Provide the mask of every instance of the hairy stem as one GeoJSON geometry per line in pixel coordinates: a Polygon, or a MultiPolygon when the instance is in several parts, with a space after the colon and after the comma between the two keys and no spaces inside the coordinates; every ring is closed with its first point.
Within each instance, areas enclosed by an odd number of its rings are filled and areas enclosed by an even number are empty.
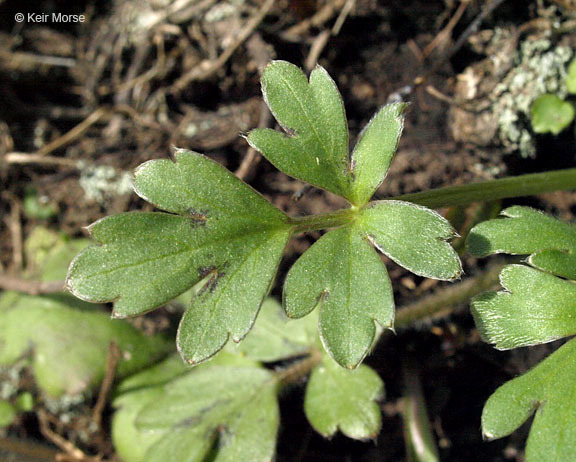
{"type": "Polygon", "coordinates": [[[402,401],[402,412],[404,424],[404,436],[407,454],[410,456],[408,460],[435,462],[439,461],[438,451],[427,411],[423,388],[420,376],[420,367],[417,363],[415,358],[412,354],[408,353],[403,361],[403,375],[404,389],[402,401]]]}
{"type": "MultiPolygon", "coordinates": [[[[477,183],[439,188],[426,191],[387,198],[383,200],[400,200],[432,208],[467,205],[476,202],[484,202],[524,196],[534,195],[561,190],[571,190],[576,189],[576,168],[533,174],[529,174],[477,183]]],[[[329,213],[293,218],[289,218],[289,222],[293,227],[295,233],[314,231],[343,226],[353,221],[360,209],[354,207],[329,213]]]]}
{"type": "Polygon", "coordinates": [[[311,348],[309,355],[287,367],[276,372],[275,378],[282,387],[288,385],[297,383],[311,372],[313,368],[321,362],[322,358],[322,354],[317,348],[311,348]]]}
{"type": "Polygon", "coordinates": [[[290,222],[294,227],[294,232],[305,232],[337,227],[345,225],[353,221],[358,211],[356,208],[348,208],[325,214],[317,215],[313,215],[295,218],[291,218],[290,222]]]}
{"type": "MultiPolygon", "coordinates": [[[[418,322],[448,315],[453,312],[455,306],[464,303],[472,297],[480,293],[497,287],[499,279],[499,274],[504,264],[495,264],[483,273],[452,286],[440,289],[434,293],[424,297],[413,303],[398,309],[395,320],[394,327],[405,328],[418,322]]],[[[313,368],[322,361],[322,354],[319,349],[312,347],[308,355],[284,369],[278,370],[275,374],[275,380],[282,387],[297,383],[311,372],[313,368]]]]}
{"type": "Polygon", "coordinates": [[[499,274],[504,265],[500,264],[496,264],[488,268],[488,270],[477,276],[469,278],[462,282],[438,290],[433,294],[423,297],[415,302],[397,310],[394,327],[399,328],[407,327],[419,321],[444,316],[452,312],[455,305],[463,303],[467,301],[472,297],[480,293],[491,289],[498,285],[499,278],[499,274]]]}
{"type": "Polygon", "coordinates": [[[437,208],[460,205],[465,205],[475,202],[488,201],[540,194],[560,190],[569,190],[576,189],[576,168],[532,174],[529,174],[478,183],[440,188],[422,192],[403,195],[389,198],[391,200],[400,200],[410,202],[432,208],[437,208]]]}

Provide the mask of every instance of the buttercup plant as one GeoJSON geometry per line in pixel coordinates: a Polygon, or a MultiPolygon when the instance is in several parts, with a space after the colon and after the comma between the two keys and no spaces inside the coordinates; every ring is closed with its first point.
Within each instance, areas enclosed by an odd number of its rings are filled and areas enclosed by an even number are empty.
{"type": "MultiPolygon", "coordinates": [[[[196,286],[191,302],[180,323],[177,339],[179,353],[194,369],[173,358],[120,383],[112,432],[119,455],[130,462],[173,460],[240,460],[269,460],[273,457],[278,423],[278,390],[310,374],[303,408],[310,423],[321,435],[330,436],[339,431],[352,438],[364,440],[379,434],[381,418],[377,401],[384,396],[384,385],[374,370],[361,363],[374,344],[381,329],[394,327],[394,303],[391,283],[379,252],[417,275],[447,281],[458,279],[462,272],[461,261],[448,241],[456,235],[448,221],[431,209],[576,188],[576,169],[539,173],[370,201],[388,172],[403,126],[404,103],[383,106],[363,129],[351,154],[344,105],[335,84],[325,70],[318,66],[308,78],[296,65],[274,60],[262,73],[263,96],[284,132],[263,128],[248,133],[246,141],[286,174],[345,198],[349,207],[319,216],[289,217],[223,167],[201,154],[177,148],[172,159],[146,161],[134,174],[134,190],[161,212],[132,212],[104,218],[88,228],[97,245],[83,250],[70,265],[66,287],[83,300],[114,303],[113,316],[122,318],[146,313],[196,286]],[[272,300],[264,301],[272,285],[287,242],[295,233],[326,231],[289,269],[283,288],[283,308],[272,300]],[[265,366],[277,361],[296,361],[285,370],[265,366]],[[212,361],[201,365],[221,350],[225,350],[212,361]],[[300,319],[288,322],[283,314],[300,319]]],[[[529,266],[505,268],[501,281],[512,293],[486,295],[474,300],[474,314],[485,339],[506,348],[552,340],[574,332],[571,317],[549,318],[543,331],[526,322],[526,307],[542,312],[550,300],[569,304],[574,280],[574,230],[523,207],[506,210],[507,219],[482,223],[473,230],[467,243],[475,256],[501,252],[532,254],[529,266]],[[515,287],[532,281],[545,288],[543,296],[515,287]],[[498,303],[508,306],[509,317],[500,317],[498,303]]],[[[535,400],[558,397],[543,385],[531,394],[523,394],[521,404],[514,402],[513,421],[484,419],[484,434],[494,438],[509,433],[531,414],[535,400]]],[[[541,365],[563,360],[570,342],[541,365]]],[[[489,405],[503,415],[510,395],[497,391],[505,404],[489,405]]],[[[511,384],[537,380],[539,367],[511,384]]],[[[428,316],[420,308],[403,319],[428,316]]],[[[572,439],[563,448],[576,446],[572,439]]]]}
{"type": "Polygon", "coordinates": [[[71,265],[67,283],[70,290],[82,299],[98,302],[114,301],[114,317],[136,316],[162,305],[204,279],[205,284],[180,322],[177,342],[180,353],[192,365],[208,360],[231,339],[239,343],[251,329],[261,304],[271,286],[285,246],[295,232],[331,229],[303,254],[290,271],[285,281],[284,300],[287,315],[299,319],[320,305],[319,332],[325,348],[339,365],[354,369],[370,350],[379,327],[393,327],[394,305],[392,288],[384,265],[376,249],[416,274],[447,281],[459,278],[462,264],[447,240],[456,235],[448,222],[434,211],[405,201],[369,201],[387,174],[403,125],[404,103],[384,106],[365,127],[352,154],[348,154],[348,130],[343,102],[335,84],[324,69],[317,66],[308,79],[300,69],[288,62],[274,61],[263,71],[262,88],[266,102],[286,133],[268,129],[253,130],[247,137],[248,142],[285,173],[348,199],[351,207],[331,214],[291,219],[221,166],[198,153],[177,149],[172,160],[158,160],[145,163],[135,173],[134,188],[138,195],[165,212],[134,212],[101,219],[88,229],[99,245],[82,252],[71,265]]]}
{"type": "Polygon", "coordinates": [[[285,132],[260,128],[247,134],[247,141],[283,172],[347,199],[349,208],[318,216],[289,217],[222,166],[199,153],[176,149],[173,160],[152,160],[138,167],[133,180],[135,192],[163,212],[131,212],[101,219],[87,229],[98,244],[85,250],[71,263],[66,286],[81,299],[94,302],[114,302],[113,316],[121,318],[143,314],[165,303],[204,280],[204,284],[181,320],[176,343],[181,355],[189,364],[198,364],[214,356],[231,339],[238,343],[248,334],[273,281],[286,244],[295,233],[317,230],[329,230],[300,257],[288,273],[284,286],[283,301],[288,316],[301,318],[319,306],[319,331],[324,347],[337,363],[346,368],[355,368],[371,349],[379,327],[392,329],[394,317],[393,290],[385,267],[376,249],[418,276],[450,281],[459,278],[462,270],[460,260],[448,241],[456,234],[446,219],[428,207],[440,207],[575,187],[575,169],[529,175],[402,196],[393,199],[368,202],[387,175],[403,126],[404,103],[386,105],[368,122],[350,156],[348,152],[349,135],[343,102],[334,81],[320,65],[311,73],[309,81],[299,68],[285,61],[273,61],[262,73],[262,90],[266,102],[285,132]]]}

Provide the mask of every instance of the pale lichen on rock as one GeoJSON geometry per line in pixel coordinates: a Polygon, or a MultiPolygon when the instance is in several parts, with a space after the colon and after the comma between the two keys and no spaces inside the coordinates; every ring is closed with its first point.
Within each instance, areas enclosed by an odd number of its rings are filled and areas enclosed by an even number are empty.
{"type": "Polygon", "coordinates": [[[568,65],[574,55],[569,36],[553,37],[550,31],[541,31],[521,38],[518,29],[508,28],[497,28],[490,31],[481,31],[472,41],[472,46],[479,52],[489,56],[484,60],[465,69],[458,77],[456,88],[456,100],[463,103],[459,106],[453,106],[451,110],[451,127],[453,135],[458,141],[468,142],[481,146],[499,146],[507,153],[517,152],[523,157],[533,157],[536,153],[535,139],[529,123],[530,109],[535,99],[545,93],[551,93],[562,97],[566,96],[566,78],[568,65]]]}
{"type": "Polygon", "coordinates": [[[111,197],[128,194],[132,192],[132,175],[128,172],[119,172],[110,166],[91,166],[83,169],[80,178],[79,183],[83,190],[87,199],[103,204],[111,197]]]}

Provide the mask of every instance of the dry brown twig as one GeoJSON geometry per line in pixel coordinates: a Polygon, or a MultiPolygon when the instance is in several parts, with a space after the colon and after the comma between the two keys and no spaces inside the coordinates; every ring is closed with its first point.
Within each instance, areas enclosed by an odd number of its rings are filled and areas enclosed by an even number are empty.
{"type": "Polygon", "coordinates": [[[101,107],[94,111],[88,117],[62,136],[33,153],[19,152],[9,152],[4,155],[3,162],[7,164],[23,165],[29,164],[58,167],[66,167],[81,170],[91,164],[83,160],[77,160],[60,157],[50,156],[48,154],[71,143],[83,134],[86,130],[99,121],[104,120],[110,117],[115,117],[122,113],[130,117],[135,123],[147,128],[151,128],[157,130],[163,130],[164,127],[154,121],[148,120],[130,106],[126,104],[120,104],[112,108],[101,107]]]}
{"type": "Polygon", "coordinates": [[[41,295],[57,293],[64,291],[64,281],[54,281],[46,282],[22,279],[21,278],[0,274],[0,289],[21,292],[30,295],[41,295]]]}
{"type": "Polygon", "coordinates": [[[486,3],[478,15],[459,36],[450,50],[439,59],[433,67],[425,73],[418,76],[409,84],[401,87],[389,95],[388,102],[403,101],[414,92],[415,88],[419,87],[427,82],[430,77],[436,73],[445,62],[462,48],[471,35],[476,32],[484,20],[506,0],[491,0],[486,3]]]}
{"type": "Polygon", "coordinates": [[[50,153],[73,141],[79,137],[89,128],[101,119],[105,115],[110,111],[106,108],[102,107],[93,112],[85,119],[63,135],[40,148],[35,154],[42,156],[50,153]]]}
{"type": "Polygon", "coordinates": [[[266,0],[263,6],[248,20],[243,28],[239,33],[235,41],[231,44],[214,60],[205,60],[195,67],[190,71],[179,78],[172,87],[171,93],[177,94],[181,92],[187,85],[193,81],[203,80],[210,77],[227,62],[234,53],[250,36],[270,11],[276,0],[266,0]]]}
{"type": "Polygon", "coordinates": [[[331,36],[331,32],[328,30],[324,30],[317,35],[314,39],[311,46],[307,57],[305,61],[304,67],[307,72],[309,72],[315,67],[322,52],[326,46],[331,36]]]}
{"type": "MultiPolygon", "coordinates": [[[[251,37],[246,44],[248,51],[254,60],[258,68],[263,69],[273,57],[268,45],[262,38],[259,33],[255,32],[251,37]]],[[[259,162],[261,157],[257,151],[253,147],[249,147],[240,165],[235,173],[237,177],[243,180],[247,178],[252,174],[255,167],[259,162]]],[[[271,114],[266,103],[263,100],[260,104],[260,109],[258,123],[258,128],[265,128],[269,126],[272,120],[271,114]]]]}
{"type": "Polygon", "coordinates": [[[116,376],[118,363],[121,357],[121,353],[118,346],[115,342],[111,342],[110,344],[106,362],[106,371],[105,376],[100,388],[97,401],[93,409],[92,418],[98,429],[101,429],[103,411],[107,403],[116,376]]]}
{"type": "Polygon", "coordinates": [[[337,12],[343,8],[347,0],[332,0],[311,17],[306,19],[291,27],[289,29],[282,33],[282,37],[289,40],[294,40],[298,37],[308,32],[311,27],[320,27],[335,16],[337,12]]]}
{"type": "Polygon", "coordinates": [[[26,52],[14,52],[7,50],[0,50],[0,61],[4,70],[10,72],[26,72],[44,67],[58,67],[71,68],[76,65],[76,60],[72,58],[68,58],[59,56],[49,56],[26,52]]]}
{"type": "Polygon", "coordinates": [[[191,18],[200,14],[212,6],[217,0],[205,0],[201,1],[195,0],[177,0],[172,2],[165,8],[159,10],[156,17],[148,23],[148,28],[151,29],[163,25],[168,21],[175,23],[182,23],[187,21],[191,18]]]}
{"type": "Polygon", "coordinates": [[[23,165],[30,164],[60,167],[67,167],[79,169],[81,162],[72,159],[50,156],[43,156],[35,153],[11,152],[5,155],[3,160],[7,164],[23,165]]]}
{"type": "Polygon", "coordinates": [[[102,458],[98,456],[89,456],[72,443],[53,430],[50,425],[50,418],[46,410],[40,409],[37,413],[40,426],[40,430],[42,434],[46,439],[54,444],[64,452],[64,455],[56,455],[56,460],[64,462],[67,461],[90,462],[102,462],[102,458]]]}
{"type": "Polygon", "coordinates": [[[20,272],[23,267],[23,240],[21,218],[21,204],[19,199],[14,196],[11,201],[11,210],[9,220],[9,228],[11,236],[13,257],[12,260],[14,271],[20,272]]]}
{"type": "Polygon", "coordinates": [[[347,0],[342,6],[341,10],[334,24],[330,30],[325,30],[317,35],[313,42],[305,62],[305,69],[309,72],[315,67],[322,52],[325,48],[330,38],[338,35],[346,19],[352,10],[357,0],[347,0]]]}
{"type": "MultiPolygon", "coordinates": [[[[260,160],[261,158],[257,151],[253,147],[249,147],[244,158],[235,173],[238,178],[245,180],[251,173],[260,160]]],[[[265,128],[270,125],[272,118],[271,114],[266,104],[265,103],[261,105],[258,128],[265,128]]]]}
{"type": "Polygon", "coordinates": [[[454,28],[462,17],[466,9],[471,2],[471,0],[461,0],[460,4],[452,17],[447,24],[435,37],[424,49],[422,53],[425,58],[429,56],[436,47],[444,41],[448,39],[454,28]]]}
{"type": "Polygon", "coordinates": [[[7,456],[9,460],[19,460],[21,459],[10,459],[9,456],[17,457],[19,456],[26,460],[31,459],[39,462],[41,461],[50,462],[54,461],[57,456],[57,451],[51,447],[36,442],[29,439],[19,439],[12,437],[0,437],[0,448],[8,452],[7,456]]]}
{"type": "MultiPolygon", "coordinates": [[[[165,52],[162,34],[160,32],[155,35],[153,40],[156,45],[157,54],[158,58],[152,67],[143,73],[137,76],[134,74],[127,77],[124,82],[121,83],[116,90],[120,92],[126,92],[137,86],[141,85],[163,75],[166,73],[167,61],[168,59],[165,52]]],[[[169,57],[174,58],[180,54],[182,49],[176,48],[169,57]]],[[[103,94],[111,92],[112,88],[102,88],[99,89],[99,93],[103,94]]]]}

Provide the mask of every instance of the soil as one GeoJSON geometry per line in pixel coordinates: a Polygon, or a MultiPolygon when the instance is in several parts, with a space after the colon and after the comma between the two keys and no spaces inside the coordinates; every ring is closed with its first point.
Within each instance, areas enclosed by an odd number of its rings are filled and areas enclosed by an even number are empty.
{"type": "MultiPolygon", "coordinates": [[[[496,142],[478,142],[455,123],[458,75],[489,58],[467,40],[458,46],[458,39],[491,2],[470,1],[457,22],[448,26],[460,8],[459,0],[279,0],[224,63],[216,61],[265,3],[259,0],[232,2],[182,2],[196,6],[167,14],[174,2],[158,0],[39,2],[0,0],[0,99],[0,270],[16,276],[22,271],[21,242],[35,225],[43,224],[73,236],[82,235],[82,228],[105,215],[151,208],[122,187],[122,176],[146,160],[168,157],[172,146],[201,151],[233,171],[244,168],[244,178],[277,206],[293,216],[322,213],[344,207],[344,200],[284,175],[258,156],[247,165],[248,146],[238,134],[258,126],[275,126],[261,106],[258,70],[271,58],[285,59],[301,66],[318,61],[334,77],[344,97],[353,140],[377,108],[401,93],[411,104],[399,150],[377,198],[536,171],[548,170],[575,165],[573,132],[556,137],[535,137],[537,153],[528,159],[496,142]],[[85,23],[16,23],[14,14],[65,12],[86,15],[85,23]],[[31,216],[23,207],[24,198],[31,193],[57,212],[47,219],[31,216]],[[329,41],[314,60],[314,49],[326,33],[329,41]],[[34,155],[23,162],[14,153],[34,155]],[[109,186],[98,188],[99,174],[109,186]],[[143,19],[154,25],[142,30],[143,19]],[[181,78],[195,71],[188,83],[181,78]]],[[[527,427],[507,438],[488,443],[481,438],[480,419],[483,403],[498,386],[531,366],[552,347],[531,348],[528,353],[499,353],[480,340],[467,309],[450,317],[387,337],[367,360],[386,382],[387,398],[382,402],[383,428],[374,441],[356,442],[339,435],[326,441],[309,426],[302,411],[303,387],[296,386],[286,391],[282,401],[282,423],[277,454],[278,461],[397,461],[405,458],[400,410],[403,359],[408,351],[417,359],[431,423],[439,443],[441,461],[521,461],[527,427]]],[[[485,17],[473,35],[506,27],[522,36],[535,19],[574,18],[576,10],[570,1],[506,0],[485,17]]],[[[396,305],[401,306],[441,285],[422,280],[387,262],[396,292],[396,305]]],[[[570,221],[576,217],[576,193],[560,192],[513,202],[532,205],[570,221]]],[[[313,233],[295,238],[287,250],[273,294],[278,295],[286,270],[318,235],[313,233]]],[[[23,439],[41,439],[36,418],[26,418],[9,435],[23,439]]],[[[474,275],[486,264],[465,256],[466,274],[474,275]]],[[[481,111],[469,110],[466,124],[480,123],[481,111]]],[[[109,441],[85,449],[92,454],[109,450],[109,441]]],[[[554,37],[555,44],[567,37],[554,37]]]]}

